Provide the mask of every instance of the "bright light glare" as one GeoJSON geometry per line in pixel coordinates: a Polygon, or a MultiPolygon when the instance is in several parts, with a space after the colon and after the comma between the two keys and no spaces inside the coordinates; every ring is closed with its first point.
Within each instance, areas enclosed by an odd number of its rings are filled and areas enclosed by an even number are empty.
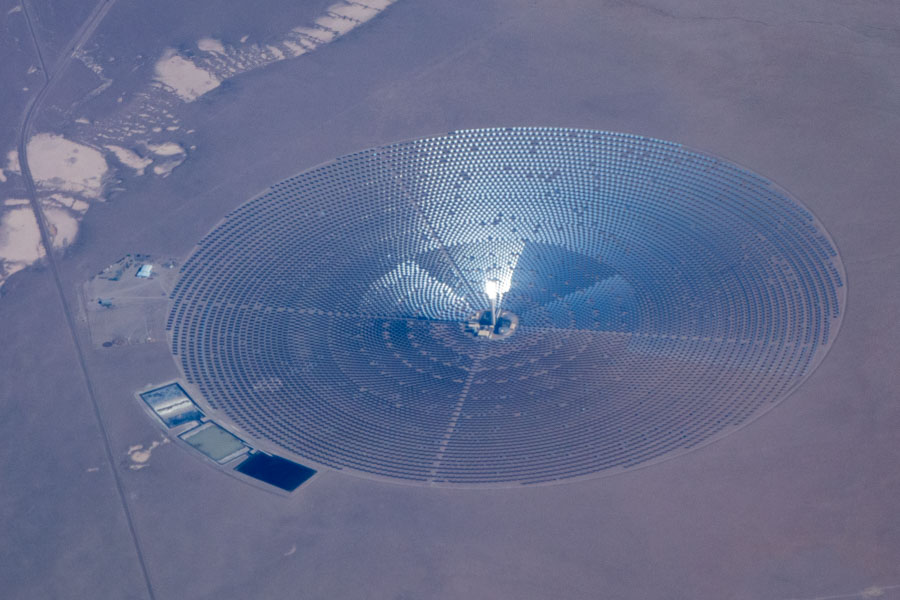
{"type": "Polygon", "coordinates": [[[486,295],[492,298],[496,297],[500,291],[500,283],[495,280],[486,280],[484,289],[486,295]]]}
{"type": "Polygon", "coordinates": [[[505,280],[486,280],[484,288],[485,294],[489,297],[496,297],[509,291],[511,285],[511,281],[505,280]]]}

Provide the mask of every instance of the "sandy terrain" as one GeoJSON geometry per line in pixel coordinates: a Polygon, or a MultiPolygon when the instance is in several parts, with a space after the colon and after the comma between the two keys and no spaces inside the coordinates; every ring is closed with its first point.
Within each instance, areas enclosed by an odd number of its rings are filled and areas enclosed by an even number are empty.
{"type": "MultiPolygon", "coordinates": [[[[643,0],[636,2],[398,2],[396,7],[377,0],[273,3],[271,10],[247,10],[244,4],[9,1],[3,37],[7,134],[0,143],[0,248],[17,270],[42,255],[34,219],[22,185],[15,138],[27,104],[43,86],[37,51],[57,79],[34,114],[34,129],[100,151],[108,164],[102,195],[111,201],[89,213],[70,256],[58,260],[59,280],[46,268],[21,271],[0,297],[0,360],[9,376],[0,378],[3,438],[12,452],[1,453],[0,580],[3,600],[45,598],[261,599],[297,596],[313,599],[372,597],[399,598],[681,598],[689,600],[900,597],[900,537],[896,530],[900,416],[895,365],[900,336],[896,189],[900,186],[896,82],[900,80],[897,3],[643,0]],[[97,270],[129,252],[161,253],[182,259],[226,214],[276,181],[346,153],[460,129],[515,125],[589,127],[658,137],[730,159],[786,187],[826,224],[848,268],[850,299],[842,330],[823,365],[785,401],[747,428],[681,458],[629,473],[576,484],[490,491],[433,489],[376,481],[329,469],[291,495],[277,495],[210,464],[174,436],[165,448],[150,448],[163,431],[132,392],[183,376],[166,342],[101,346],[79,317],[78,290],[97,270]],[[155,80],[155,66],[166,48],[221,84],[191,103],[155,80]],[[147,146],[177,143],[186,153],[161,156],[147,146]],[[163,164],[187,157],[164,181],[163,164]],[[80,50],[65,54],[94,23],[80,50]],[[337,37],[345,22],[366,23],[337,37]]],[[[70,239],[68,225],[98,200],[42,186],[37,199],[57,229],[53,244],[70,239]]],[[[121,308],[122,333],[145,334],[146,322],[121,308]]],[[[161,294],[149,315],[164,328],[166,299],[161,294]]],[[[278,387],[281,381],[253,379],[258,388],[278,387]]]]}
{"type": "Polygon", "coordinates": [[[225,49],[222,43],[218,40],[210,38],[203,38],[197,41],[197,46],[201,51],[221,54],[225,54],[225,49]]]}
{"type": "Polygon", "coordinates": [[[142,157],[132,150],[115,145],[106,145],[105,148],[111,151],[119,162],[135,171],[137,175],[143,175],[146,167],[153,163],[152,159],[142,157]]]}
{"type": "Polygon", "coordinates": [[[40,238],[40,233],[32,210],[26,199],[23,206],[17,206],[5,212],[0,220],[0,255],[3,259],[0,275],[0,282],[10,275],[26,267],[42,257],[44,253],[40,238]]]}
{"type": "Polygon", "coordinates": [[[52,240],[52,245],[56,248],[63,248],[74,242],[77,235],[79,225],[78,221],[72,212],[65,209],[53,207],[44,209],[44,215],[48,222],[50,236],[52,240]]]}
{"type": "MultiPolygon", "coordinates": [[[[102,153],[93,147],[77,143],[57,134],[41,133],[32,137],[27,144],[29,165],[37,187],[44,194],[39,198],[55,249],[65,248],[77,238],[80,217],[87,211],[90,201],[102,200],[105,182],[109,172],[109,167],[102,153]]],[[[27,200],[8,199],[3,205],[10,208],[0,216],[0,286],[12,274],[39,260],[43,255],[37,223],[27,200]]],[[[20,170],[17,153],[11,150],[6,157],[9,172],[18,174],[20,170]]],[[[131,158],[123,153],[120,160],[124,163],[131,158]]]]}
{"type": "Polygon", "coordinates": [[[200,38],[196,43],[197,48],[208,55],[206,59],[200,61],[181,56],[172,49],[167,50],[157,62],[155,68],[155,79],[184,102],[190,102],[215,89],[226,79],[240,73],[267,65],[271,63],[299,56],[323,44],[327,44],[373,18],[392,3],[387,0],[369,0],[359,3],[342,1],[329,6],[311,25],[295,27],[276,43],[263,46],[247,42],[247,36],[243,37],[236,43],[227,45],[220,40],[208,37],[200,38]]]}
{"type": "Polygon", "coordinates": [[[29,165],[37,187],[46,190],[63,191],[79,194],[88,198],[99,199],[102,194],[104,178],[108,171],[108,166],[101,152],[93,148],[73,142],[59,135],[47,133],[34,135],[29,141],[27,147],[29,165]]]}
{"type": "Polygon", "coordinates": [[[215,75],[198,67],[192,62],[176,54],[174,50],[170,49],[166,51],[156,65],[155,70],[157,80],[183,100],[189,102],[196,100],[200,96],[219,86],[221,82],[215,75]]]}
{"type": "Polygon", "coordinates": [[[20,169],[18,153],[14,148],[7,153],[7,165],[6,170],[11,173],[18,174],[20,173],[20,169]]]}

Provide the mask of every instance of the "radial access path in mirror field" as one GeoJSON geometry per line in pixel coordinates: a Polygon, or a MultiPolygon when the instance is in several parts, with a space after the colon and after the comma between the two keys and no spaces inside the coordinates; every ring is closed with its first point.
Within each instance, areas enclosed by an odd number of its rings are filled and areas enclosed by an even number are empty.
{"type": "Polygon", "coordinates": [[[731,432],[785,397],[818,365],[837,333],[845,301],[843,266],[825,231],[808,210],[760,176],[673,143],[619,133],[549,128],[466,130],[355,153],[284,181],[234,211],[202,241],[181,271],[168,324],[173,349],[188,381],[198,386],[209,405],[250,434],[317,464],[412,482],[475,485],[549,482],[612,473],[678,454],[731,432]],[[517,321],[514,334],[497,339],[475,335],[467,322],[492,307],[486,288],[517,321]]]}

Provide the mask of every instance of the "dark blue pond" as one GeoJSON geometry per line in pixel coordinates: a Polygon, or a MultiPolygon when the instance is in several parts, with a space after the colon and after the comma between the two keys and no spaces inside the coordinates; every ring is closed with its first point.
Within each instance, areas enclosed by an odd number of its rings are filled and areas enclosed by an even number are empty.
{"type": "Polygon", "coordinates": [[[307,467],[286,459],[261,453],[255,453],[238,465],[235,469],[239,472],[269,484],[287,491],[293,491],[317,472],[307,467]]]}

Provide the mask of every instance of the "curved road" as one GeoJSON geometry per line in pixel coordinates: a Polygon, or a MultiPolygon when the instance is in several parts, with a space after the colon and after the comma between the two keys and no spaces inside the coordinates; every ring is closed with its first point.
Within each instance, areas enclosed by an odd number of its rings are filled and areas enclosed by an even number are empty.
{"type": "Polygon", "coordinates": [[[29,198],[38,226],[48,265],[50,269],[82,373],[84,386],[91,403],[94,415],[103,443],[105,453],[134,545],[136,554],[147,589],[147,595],[151,600],[155,597],[131,511],[116,465],[107,429],[100,412],[84,356],[83,348],[78,336],[74,317],[62,285],[57,258],[54,253],[49,228],[39,201],[34,180],[30,170],[26,148],[31,135],[34,118],[40,111],[41,106],[73,55],[84,46],[114,4],[116,0],[101,0],[94,8],[88,17],[63,50],[53,67],[48,70],[33,25],[27,2],[21,4],[44,78],[44,84],[27,107],[17,142],[17,149],[21,171],[29,198]]]}

